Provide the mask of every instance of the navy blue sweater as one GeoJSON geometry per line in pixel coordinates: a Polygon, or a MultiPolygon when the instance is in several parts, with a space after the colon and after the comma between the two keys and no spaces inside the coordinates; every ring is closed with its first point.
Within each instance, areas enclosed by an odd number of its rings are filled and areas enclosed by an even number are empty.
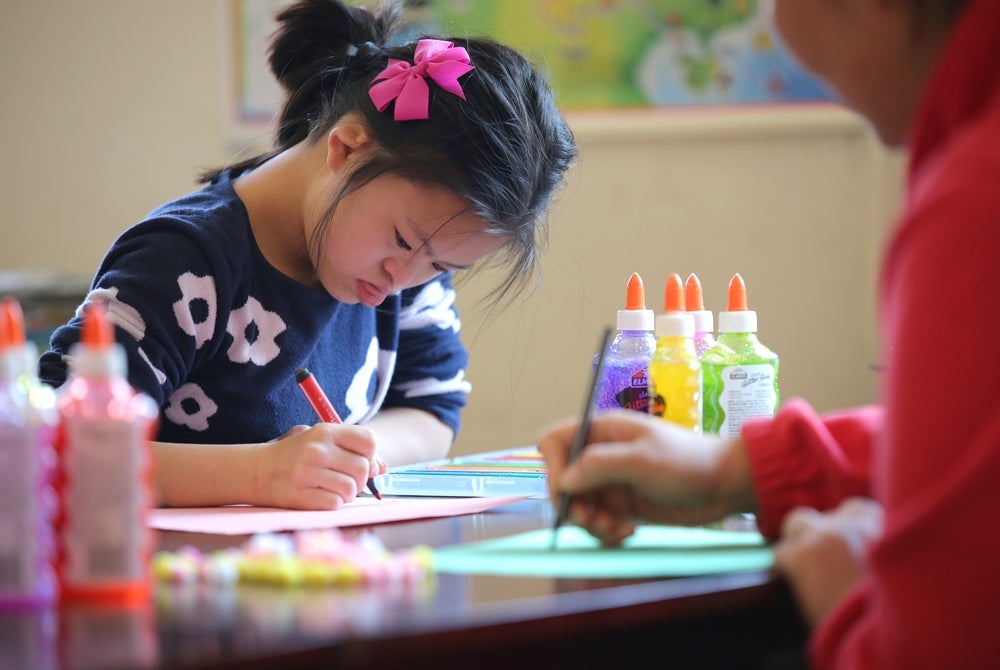
{"type": "MultiPolygon", "coordinates": [[[[228,174],[216,183],[162,206],[120,236],[103,259],[86,301],[104,301],[128,358],[129,379],[133,386],[151,396],[161,407],[160,441],[194,443],[247,443],[271,440],[297,424],[316,424],[317,418],[295,383],[294,370],[309,367],[346,424],[362,423],[384,407],[412,407],[432,413],[458,433],[460,412],[470,387],[463,377],[468,355],[459,337],[460,323],[453,305],[455,295],[448,273],[387,299],[378,308],[340,303],[323,290],[297,283],[271,266],[256,244],[245,207],[233,189],[228,174]]],[[[57,329],[40,363],[40,378],[56,386],[66,381],[68,348],[80,338],[82,308],[69,323],[57,329]]]]}

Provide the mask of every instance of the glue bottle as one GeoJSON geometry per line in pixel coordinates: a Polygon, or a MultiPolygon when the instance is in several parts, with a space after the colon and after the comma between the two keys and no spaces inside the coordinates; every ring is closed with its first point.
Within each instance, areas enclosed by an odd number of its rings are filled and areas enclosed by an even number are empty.
{"type": "Polygon", "coordinates": [[[59,427],[56,443],[58,457],[57,488],[61,505],[56,526],[59,551],[57,564],[61,600],[130,604],[143,603],[149,597],[152,536],[145,519],[152,504],[152,448],[150,442],[159,412],[151,398],[132,389],[125,376],[127,364],[123,348],[114,341],[114,331],[102,304],[89,304],[84,315],[81,341],[70,350],[70,376],[58,393],[59,427]]]}
{"type": "Polygon", "coordinates": [[[702,288],[699,278],[692,272],[685,281],[685,301],[686,311],[694,317],[695,327],[694,343],[696,352],[700,358],[715,343],[715,338],[713,334],[714,322],[713,315],[710,310],[705,309],[702,288]]]}
{"type": "MultiPolygon", "coordinates": [[[[598,412],[620,409],[628,409],[646,413],[648,408],[648,387],[647,370],[656,346],[656,341],[653,333],[654,313],[645,307],[644,288],[640,275],[634,272],[627,282],[626,308],[617,312],[617,333],[607,350],[604,372],[600,381],[595,403],[598,412]]],[[[594,366],[598,362],[595,355],[594,366]]]]}
{"type": "Polygon", "coordinates": [[[0,306],[0,609],[39,606],[52,601],[55,597],[54,548],[53,526],[56,500],[52,485],[54,454],[52,443],[56,423],[55,392],[36,377],[37,352],[33,344],[26,341],[22,311],[16,299],[8,296],[0,306]]]}
{"type": "Polygon", "coordinates": [[[780,399],[778,383],[779,357],[757,339],[757,313],[748,309],[746,285],[738,272],[730,280],[727,310],[719,313],[717,343],[701,357],[704,373],[704,431],[728,437],[738,437],[743,424],[751,419],[774,416],[780,399]]]}
{"type": "Polygon", "coordinates": [[[656,349],[649,367],[650,389],[650,414],[688,428],[697,433],[701,432],[702,422],[702,371],[694,345],[695,323],[691,315],[685,312],[684,291],[680,276],[675,273],[670,275],[666,284],[665,311],[655,317],[656,349]]]}

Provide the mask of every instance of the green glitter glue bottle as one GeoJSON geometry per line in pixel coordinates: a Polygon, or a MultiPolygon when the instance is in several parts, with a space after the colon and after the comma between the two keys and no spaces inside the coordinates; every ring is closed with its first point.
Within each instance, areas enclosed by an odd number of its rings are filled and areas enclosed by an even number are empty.
{"type": "MultiPolygon", "coordinates": [[[[656,346],[656,341],[653,333],[654,323],[654,312],[645,307],[644,285],[639,274],[633,273],[627,282],[626,309],[617,311],[617,332],[607,351],[604,369],[594,404],[598,413],[618,409],[627,409],[646,413],[648,408],[648,387],[647,370],[656,346]]],[[[594,356],[594,366],[598,359],[594,356]]]]}
{"type": "Polygon", "coordinates": [[[747,308],[747,294],[745,282],[737,272],[730,281],[727,310],[719,313],[717,342],[701,356],[704,385],[703,408],[703,431],[728,437],[738,437],[743,424],[752,419],[773,416],[780,400],[778,380],[779,356],[760,342],[757,336],[757,314],[747,308]]]}

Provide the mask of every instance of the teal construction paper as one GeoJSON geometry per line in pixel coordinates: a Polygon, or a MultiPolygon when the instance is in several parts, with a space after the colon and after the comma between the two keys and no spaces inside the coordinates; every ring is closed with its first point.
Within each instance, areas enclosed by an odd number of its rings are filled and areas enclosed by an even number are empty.
{"type": "Polygon", "coordinates": [[[434,553],[435,569],[448,573],[577,578],[630,578],[691,576],[768,569],[773,565],[773,551],[757,532],[737,532],[673,526],[642,526],[619,548],[602,547],[596,539],[578,527],[566,526],[558,531],[558,546],[552,551],[552,530],[544,529],[485,541],[437,548],[434,553]]]}

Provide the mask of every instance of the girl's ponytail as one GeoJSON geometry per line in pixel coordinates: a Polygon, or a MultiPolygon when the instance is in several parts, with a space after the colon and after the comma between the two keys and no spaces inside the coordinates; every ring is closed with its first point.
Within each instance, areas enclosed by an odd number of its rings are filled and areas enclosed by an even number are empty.
{"type": "MultiPolygon", "coordinates": [[[[387,3],[372,11],[349,5],[341,0],[299,0],[277,14],[278,27],[273,35],[269,55],[270,68],[287,95],[278,119],[273,150],[228,167],[235,175],[258,166],[299,142],[316,141],[348,113],[363,122],[378,149],[352,168],[308,241],[319,253],[327,227],[341,198],[386,174],[448,190],[466,200],[470,211],[482,218],[488,231],[506,238],[500,253],[494,256],[508,271],[493,298],[516,296],[535,274],[547,232],[545,216],[552,195],[577,153],[571,130],[555,105],[554,95],[541,73],[517,51],[489,38],[447,37],[390,45],[390,37],[402,10],[398,2],[387,3]],[[390,71],[411,69],[422,78],[419,114],[411,110],[397,116],[395,87],[382,88],[390,71]],[[446,44],[450,63],[459,52],[468,68],[441,82],[423,61],[446,44]]],[[[203,174],[204,181],[216,180],[224,170],[203,174]]]]}
{"type": "Polygon", "coordinates": [[[238,173],[257,167],[283,151],[308,138],[317,118],[322,117],[342,88],[368,73],[371,67],[357,67],[359,61],[381,57],[382,50],[398,24],[402,9],[400,5],[388,1],[373,11],[351,6],[339,0],[308,0],[292,4],[276,14],[277,27],[270,37],[268,60],[271,71],[287,97],[277,117],[274,143],[270,151],[222,168],[209,170],[198,176],[201,183],[215,182],[226,169],[238,173]]]}
{"type": "Polygon", "coordinates": [[[310,2],[293,4],[276,15],[278,27],[272,36],[269,53],[269,65],[274,76],[288,95],[295,92],[317,73],[332,68],[344,67],[345,59],[355,55],[358,46],[367,43],[385,45],[398,21],[401,11],[398,5],[386,4],[371,12],[339,2],[327,0],[314,0],[310,2]]]}
{"type": "MultiPolygon", "coordinates": [[[[352,79],[349,61],[356,56],[359,44],[381,45],[386,43],[398,21],[401,11],[398,5],[385,4],[377,10],[371,11],[330,0],[295,3],[277,14],[278,27],[272,36],[269,53],[269,64],[272,72],[288,97],[278,120],[277,149],[285,149],[307,138],[312,123],[338,94],[338,89],[352,79]]],[[[362,68],[355,76],[365,73],[362,68]]]]}

